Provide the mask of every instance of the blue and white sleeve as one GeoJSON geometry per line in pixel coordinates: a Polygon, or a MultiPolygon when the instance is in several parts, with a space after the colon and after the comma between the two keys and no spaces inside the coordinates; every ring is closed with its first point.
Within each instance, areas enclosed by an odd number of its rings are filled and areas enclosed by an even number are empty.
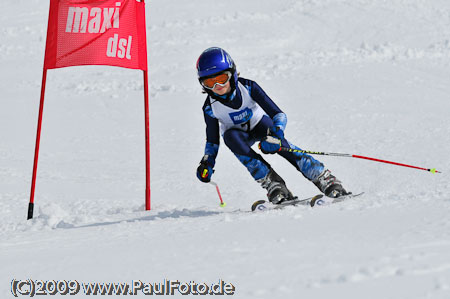
{"type": "Polygon", "coordinates": [[[279,128],[284,132],[287,124],[287,117],[285,113],[281,112],[277,114],[272,118],[274,125],[275,126],[279,128]]]}
{"type": "Polygon", "coordinates": [[[219,148],[220,140],[219,124],[212,111],[211,107],[205,103],[203,110],[206,127],[206,142],[204,155],[208,155],[208,162],[214,167],[219,148]]]}

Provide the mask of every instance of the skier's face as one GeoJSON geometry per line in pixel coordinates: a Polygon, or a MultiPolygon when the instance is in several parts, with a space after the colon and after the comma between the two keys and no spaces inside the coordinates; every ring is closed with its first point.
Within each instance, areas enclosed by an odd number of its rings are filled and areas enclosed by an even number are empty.
{"type": "Polygon", "coordinates": [[[229,81],[223,86],[218,85],[220,84],[216,84],[215,87],[211,90],[215,93],[219,95],[224,95],[230,92],[231,90],[230,82],[229,81]]]}

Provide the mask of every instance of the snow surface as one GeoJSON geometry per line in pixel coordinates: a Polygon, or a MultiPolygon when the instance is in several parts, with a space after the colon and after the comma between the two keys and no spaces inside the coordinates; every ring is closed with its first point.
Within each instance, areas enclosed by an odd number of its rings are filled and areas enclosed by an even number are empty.
{"type": "MultiPolygon", "coordinates": [[[[35,219],[25,221],[29,196],[48,13],[48,0],[1,0],[0,7],[0,298],[11,298],[11,279],[68,280],[104,282],[129,282],[134,279],[156,283],[165,279],[214,283],[222,279],[236,286],[235,298],[450,298],[450,156],[450,0],[400,0],[384,1],[354,0],[248,0],[244,1],[154,0],[147,3],[147,16],[150,80],[152,211],[144,211],[145,192],[143,90],[142,72],[108,67],[78,67],[49,71],[36,193],[35,219]],[[201,109],[204,99],[195,74],[195,63],[199,54],[209,46],[222,46],[234,57],[242,77],[256,80],[288,115],[287,138],[304,149],[359,154],[442,170],[438,174],[355,159],[319,157],[353,192],[366,191],[365,197],[322,208],[299,207],[256,214],[247,212],[252,202],[266,196],[228,149],[222,144],[213,178],[219,185],[228,207],[221,209],[213,186],[198,182],[194,172],[203,153],[205,137],[201,109]]],[[[268,156],[268,160],[285,179],[290,189],[300,197],[315,195],[318,190],[281,157],[268,156]]]]}

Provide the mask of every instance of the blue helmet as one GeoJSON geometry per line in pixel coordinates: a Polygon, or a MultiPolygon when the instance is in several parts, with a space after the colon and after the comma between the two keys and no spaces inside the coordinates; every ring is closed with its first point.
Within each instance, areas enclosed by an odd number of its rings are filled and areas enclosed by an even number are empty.
{"type": "MultiPolygon", "coordinates": [[[[199,81],[204,78],[216,75],[225,71],[230,71],[232,75],[232,79],[230,81],[233,92],[236,88],[238,76],[236,70],[236,66],[233,60],[229,54],[224,50],[218,47],[212,47],[205,50],[199,57],[196,64],[198,76],[199,81]]],[[[209,95],[213,91],[205,90],[209,95]]]]}

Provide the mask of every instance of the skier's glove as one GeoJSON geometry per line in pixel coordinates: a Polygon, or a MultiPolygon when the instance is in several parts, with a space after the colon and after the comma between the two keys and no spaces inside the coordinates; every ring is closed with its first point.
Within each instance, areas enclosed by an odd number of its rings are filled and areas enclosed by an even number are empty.
{"type": "Polygon", "coordinates": [[[260,150],[265,154],[273,154],[280,151],[281,149],[281,141],[284,137],[284,133],[281,127],[275,125],[268,129],[268,136],[264,137],[260,143],[259,146],[260,150]]]}
{"type": "Polygon", "coordinates": [[[273,136],[267,136],[262,139],[263,140],[259,143],[259,147],[261,151],[265,154],[273,154],[280,151],[281,149],[281,140],[273,136]]]}
{"type": "Polygon", "coordinates": [[[213,172],[214,174],[213,165],[214,163],[208,155],[205,155],[200,162],[200,163],[197,169],[197,177],[201,182],[208,183],[210,182],[213,172]]]}

